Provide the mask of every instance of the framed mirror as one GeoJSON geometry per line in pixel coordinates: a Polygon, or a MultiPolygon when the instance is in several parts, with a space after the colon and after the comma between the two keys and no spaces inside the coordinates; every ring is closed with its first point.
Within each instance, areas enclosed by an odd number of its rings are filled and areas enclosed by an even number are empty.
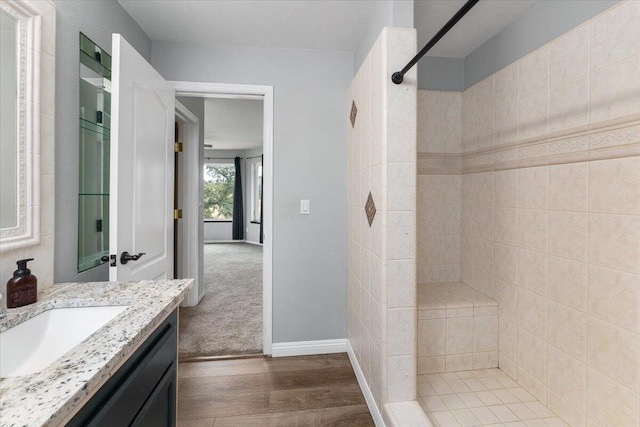
{"type": "Polygon", "coordinates": [[[53,284],[54,276],[55,193],[54,189],[55,145],[55,79],[56,11],[54,3],[49,0],[32,1],[14,0],[1,0],[0,5],[0,221],[0,269],[4,276],[15,269],[15,262],[23,257],[35,258],[31,268],[38,273],[39,287],[43,289],[53,284]]]}
{"type": "Polygon", "coordinates": [[[40,125],[45,92],[50,86],[53,93],[53,73],[49,76],[42,74],[41,62],[45,56],[43,38],[50,37],[55,41],[55,28],[43,27],[43,14],[55,16],[53,5],[46,2],[1,1],[0,6],[1,47],[0,54],[0,104],[1,108],[0,123],[0,251],[4,252],[19,248],[37,245],[40,241],[40,125]],[[44,78],[51,79],[51,85],[42,84],[44,78]],[[53,35],[47,32],[53,29],[53,35]]]}

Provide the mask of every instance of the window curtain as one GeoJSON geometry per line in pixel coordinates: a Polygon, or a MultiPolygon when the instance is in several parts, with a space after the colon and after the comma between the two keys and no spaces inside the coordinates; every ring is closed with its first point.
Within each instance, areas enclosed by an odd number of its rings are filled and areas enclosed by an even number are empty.
{"type": "Polygon", "coordinates": [[[235,157],[234,161],[235,167],[235,179],[233,199],[233,209],[232,232],[232,236],[233,240],[244,240],[244,224],[243,201],[241,167],[241,161],[240,157],[235,157]]]}
{"type": "Polygon", "coordinates": [[[264,177],[265,173],[263,159],[264,156],[262,154],[261,159],[262,174],[261,179],[261,189],[262,193],[260,199],[260,222],[259,243],[263,243],[264,238],[263,233],[263,211],[264,187],[264,177]]]}

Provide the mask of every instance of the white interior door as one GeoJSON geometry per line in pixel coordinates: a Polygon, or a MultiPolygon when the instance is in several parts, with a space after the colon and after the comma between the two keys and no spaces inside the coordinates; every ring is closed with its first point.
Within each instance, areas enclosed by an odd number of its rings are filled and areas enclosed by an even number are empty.
{"type": "Polygon", "coordinates": [[[119,34],[112,34],[112,119],[110,167],[110,260],[109,279],[113,281],[158,279],[173,278],[173,233],[174,115],[175,97],[174,90],[150,64],[119,34]],[[122,259],[125,253],[135,257],[143,253],[137,260],[122,259]]]}

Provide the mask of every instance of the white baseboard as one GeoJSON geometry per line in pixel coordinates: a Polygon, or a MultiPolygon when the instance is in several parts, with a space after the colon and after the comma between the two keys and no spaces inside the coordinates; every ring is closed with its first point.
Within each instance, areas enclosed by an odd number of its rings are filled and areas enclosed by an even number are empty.
{"type": "Polygon", "coordinates": [[[301,341],[297,342],[272,343],[272,357],[278,357],[295,356],[320,354],[341,353],[347,352],[348,341],[345,339],[335,339],[333,340],[301,341]]]}
{"type": "Polygon", "coordinates": [[[226,243],[244,243],[247,241],[243,240],[206,240],[202,243],[207,244],[226,243]]]}
{"type": "Polygon", "coordinates": [[[254,241],[246,240],[245,243],[254,245],[263,247],[263,243],[255,242],[254,241]]]}
{"type": "Polygon", "coordinates": [[[358,382],[376,427],[385,427],[385,423],[382,416],[380,409],[377,405],[370,388],[366,380],[363,372],[359,364],[349,341],[347,339],[347,352],[358,382]]]}

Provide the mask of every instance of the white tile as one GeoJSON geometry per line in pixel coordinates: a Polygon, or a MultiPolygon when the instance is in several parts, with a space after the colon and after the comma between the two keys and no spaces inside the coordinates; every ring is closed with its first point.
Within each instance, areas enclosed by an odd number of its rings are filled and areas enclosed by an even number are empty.
{"type": "Polygon", "coordinates": [[[504,423],[507,422],[517,421],[518,417],[505,405],[496,405],[488,407],[500,421],[504,423]]]}
{"type": "Polygon", "coordinates": [[[578,77],[586,75],[589,71],[589,48],[590,28],[590,24],[585,24],[569,32],[550,43],[550,80],[552,85],[560,82],[574,79],[578,77]]]}
{"type": "Polygon", "coordinates": [[[497,145],[506,143],[517,140],[518,122],[518,64],[515,63],[504,68],[495,74],[495,144],[497,145]]]}
{"type": "Polygon", "coordinates": [[[473,318],[469,317],[470,318],[451,318],[447,319],[447,329],[446,348],[447,354],[458,353],[470,353],[473,349],[473,337],[474,323],[473,318]]]}
{"type": "Polygon", "coordinates": [[[431,320],[418,320],[418,357],[443,355],[446,353],[445,341],[446,342],[446,319],[435,319],[431,320]]]}
{"type": "Polygon", "coordinates": [[[637,24],[640,17],[640,4],[635,0],[621,3],[593,19],[591,23],[591,68],[595,70],[620,60],[640,53],[640,46],[637,42],[640,38],[640,29],[637,24]]]}
{"type": "MultiPolygon", "coordinates": [[[[598,70],[591,74],[590,91],[590,123],[597,123],[601,121],[613,119],[640,112],[640,80],[636,78],[640,72],[640,55],[636,55],[598,70]]],[[[636,3],[634,0],[627,3],[636,3]]]]}
{"type": "Polygon", "coordinates": [[[426,406],[431,412],[442,411],[448,410],[447,406],[445,404],[440,397],[436,396],[427,396],[422,399],[426,406]]]}
{"type": "Polygon", "coordinates": [[[471,408],[470,410],[474,415],[483,425],[487,425],[493,423],[498,423],[499,420],[493,412],[486,406],[481,406],[483,407],[471,408]]]}
{"type": "Polygon", "coordinates": [[[588,288],[588,306],[589,314],[598,318],[636,333],[640,333],[640,280],[640,276],[591,265],[589,269],[588,288]]]}
{"type": "Polygon", "coordinates": [[[488,390],[483,390],[485,391],[478,391],[477,390],[476,395],[486,406],[499,405],[503,403],[497,398],[493,392],[488,390]]]}
{"type": "Polygon", "coordinates": [[[387,267],[388,277],[393,279],[388,281],[389,284],[387,289],[388,297],[388,304],[389,308],[404,307],[411,307],[415,305],[415,297],[416,293],[415,286],[415,263],[412,261],[388,261],[387,267]]]}
{"type": "Polygon", "coordinates": [[[522,58],[518,63],[519,71],[519,118],[518,122],[520,139],[542,135],[548,132],[548,100],[549,88],[548,84],[549,68],[549,46],[547,45],[522,58]]]}
{"type": "Polygon", "coordinates": [[[415,355],[403,356],[390,357],[387,359],[388,391],[388,398],[390,402],[401,402],[415,399],[416,380],[415,355]]]}
{"type": "Polygon", "coordinates": [[[640,247],[637,243],[640,238],[640,217],[627,215],[597,214],[589,214],[589,259],[591,263],[610,268],[640,275],[640,247]]]}
{"type": "Polygon", "coordinates": [[[446,370],[452,372],[450,371],[454,371],[467,370],[472,369],[473,365],[473,361],[471,352],[466,354],[450,354],[446,355],[446,370]]]}
{"type": "Polygon", "coordinates": [[[581,361],[585,361],[587,344],[587,318],[586,314],[570,308],[564,305],[549,301],[548,306],[548,342],[564,352],[581,361]]]}
{"type": "Polygon", "coordinates": [[[591,317],[588,326],[588,362],[589,366],[608,376],[636,393],[640,392],[640,363],[640,337],[636,334],[591,317]]]}
{"type": "Polygon", "coordinates": [[[532,209],[544,209],[548,208],[549,169],[548,165],[541,167],[537,167],[521,169],[518,170],[518,207],[532,209]]]}
{"type": "Polygon", "coordinates": [[[548,273],[549,277],[548,296],[552,300],[563,304],[580,311],[586,312],[587,306],[587,265],[583,263],[556,257],[550,256],[548,260],[548,273]]]}
{"type": "Polygon", "coordinates": [[[621,214],[640,214],[640,156],[633,157],[589,162],[589,207],[591,212],[621,214]]]}
{"type": "Polygon", "coordinates": [[[583,212],[587,211],[588,203],[588,174],[589,164],[585,162],[583,163],[555,165],[549,167],[549,209],[583,212]]]}
{"type": "Polygon", "coordinates": [[[500,401],[505,404],[520,403],[520,400],[507,389],[500,389],[496,390],[493,390],[493,392],[500,401]]]}
{"type": "Polygon", "coordinates": [[[523,403],[511,403],[506,406],[521,420],[529,420],[534,419],[538,417],[532,410],[523,403]]]}
{"type": "Polygon", "coordinates": [[[442,400],[449,410],[461,409],[466,408],[466,406],[462,400],[456,395],[458,394],[450,394],[446,395],[440,396],[442,400]]]}
{"type": "Polygon", "coordinates": [[[414,163],[389,163],[387,166],[387,185],[388,189],[387,194],[387,206],[390,211],[408,211],[415,210],[416,190],[416,171],[414,163]]]}
{"type": "Polygon", "coordinates": [[[510,389],[510,392],[520,400],[518,401],[525,402],[531,402],[536,400],[535,398],[524,389],[521,387],[516,388],[510,389]]]}
{"type": "Polygon", "coordinates": [[[543,418],[553,417],[555,414],[551,411],[544,405],[538,401],[534,402],[529,402],[525,403],[526,406],[535,413],[538,417],[543,418]]]}
{"type": "Polygon", "coordinates": [[[415,214],[412,212],[388,212],[388,232],[387,236],[388,246],[388,259],[414,259],[415,255],[415,214]]]}
{"type": "Polygon", "coordinates": [[[586,411],[586,392],[587,380],[586,376],[587,372],[586,368],[586,364],[568,355],[552,346],[548,347],[548,386],[564,399],[584,412],[586,411]]]}
{"type": "Polygon", "coordinates": [[[587,414],[603,426],[636,426],[640,424],[639,413],[639,401],[638,394],[631,391],[593,369],[589,368],[588,373],[587,406],[587,414]]]}
{"type": "Polygon", "coordinates": [[[463,402],[467,408],[477,408],[484,407],[484,403],[472,392],[468,392],[466,393],[462,393],[458,394],[458,396],[463,402]]]}
{"type": "Polygon", "coordinates": [[[456,379],[454,380],[447,380],[447,382],[456,394],[457,393],[470,393],[471,391],[465,383],[460,379],[456,379]]]}
{"type": "Polygon", "coordinates": [[[450,411],[445,411],[441,412],[434,412],[430,414],[436,421],[440,427],[461,427],[457,420],[450,411]]]}
{"type": "Polygon", "coordinates": [[[477,418],[467,409],[458,409],[451,412],[458,421],[462,427],[467,427],[480,426],[481,424],[477,418]]]}
{"type": "Polygon", "coordinates": [[[454,392],[452,388],[444,381],[439,381],[437,382],[432,382],[431,385],[438,395],[441,395],[454,394],[454,392]]]}
{"type": "Polygon", "coordinates": [[[539,209],[520,209],[518,222],[519,226],[518,239],[519,246],[522,248],[544,253],[547,253],[548,241],[548,211],[539,209]]]}
{"type": "Polygon", "coordinates": [[[470,378],[472,379],[466,379],[462,381],[471,389],[469,390],[471,390],[475,392],[487,390],[487,388],[480,380],[475,378],[470,378]]]}
{"type": "Polygon", "coordinates": [[[483,377],[485,378],[480,378],[480,380],[487,388],[489,390],[497,390],[502,388],[502,385],[495,378],[491,377],[483,377]]]}
{"type": "Polygon", "coordinates": [[[411,308],[403,308],[401,309],[389,309],[387,313],[387,320],[388,356],[415,355],[415,339],[416,335],[415,330],[415,311],[411,308]]]}

